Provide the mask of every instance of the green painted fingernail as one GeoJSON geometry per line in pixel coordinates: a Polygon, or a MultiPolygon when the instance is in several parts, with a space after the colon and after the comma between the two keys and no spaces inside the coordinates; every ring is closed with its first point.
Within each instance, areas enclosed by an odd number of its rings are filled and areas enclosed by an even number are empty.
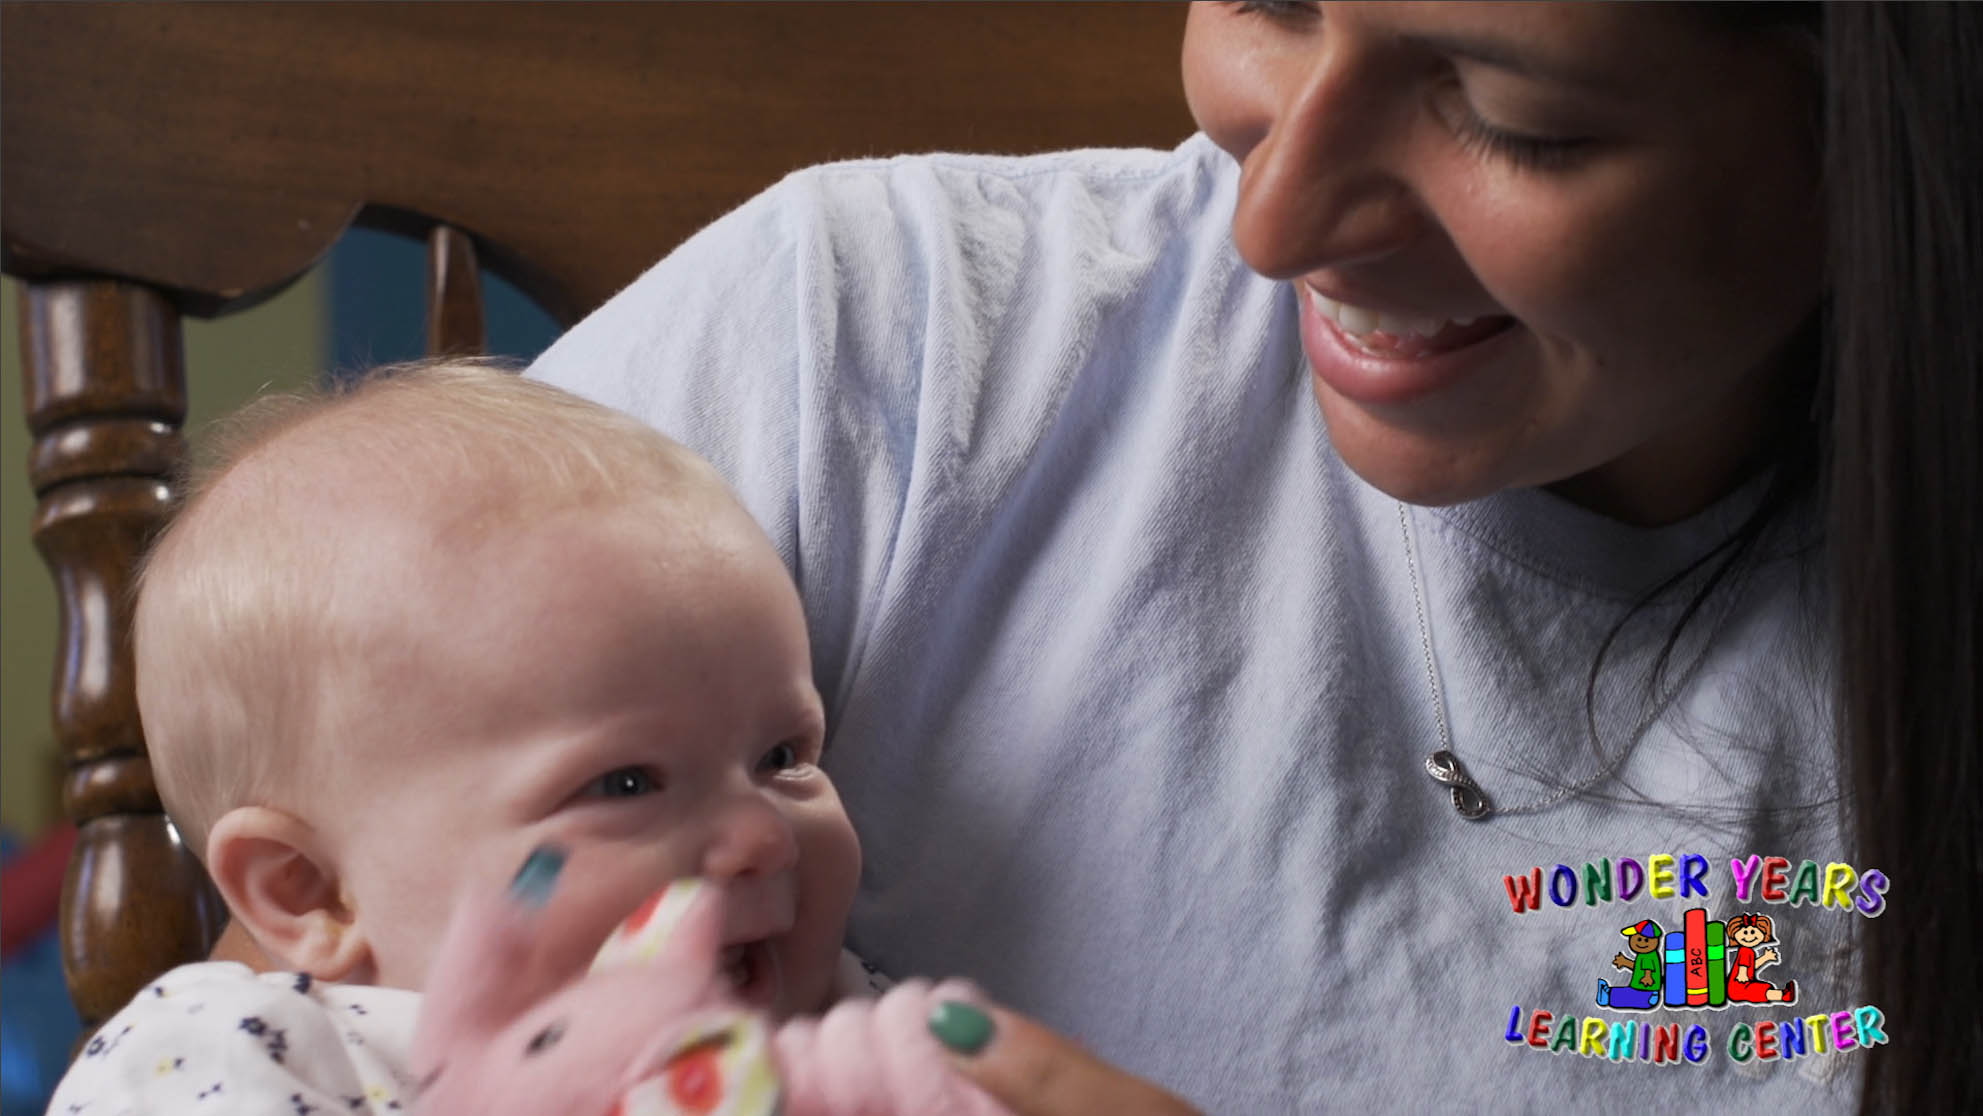
{"type": "Polygon", "coordinates": [[[542,908],[547,904],[566,859],[564,849],[554,845],[543,845],[532,851],[511,882],[510,893],[514,900],[528,908],[542,908]]]}
{"type": "Polygon", "coordinates": [[[988,1015],[976,1007],[960,1001],[945,1001],[937,1006],[929,1018],[929,1030],[944,1046],[957,1053],[968,1056],[978,1054],[993,1037],[994,1027],[988,1015]]]}

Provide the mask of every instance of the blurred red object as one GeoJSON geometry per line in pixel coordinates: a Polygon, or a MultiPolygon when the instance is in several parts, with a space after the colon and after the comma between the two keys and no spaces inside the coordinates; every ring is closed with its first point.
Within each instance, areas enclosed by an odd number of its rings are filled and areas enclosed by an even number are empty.
{"type": "Polygon", "coordinates": [[[54,927],[59,913],[61,891],[67,864],[77,836],[74,824],[65,821],[49,830],[31,846],[0,868],[0,959],[11,958],[15,952],[54,927]]]}

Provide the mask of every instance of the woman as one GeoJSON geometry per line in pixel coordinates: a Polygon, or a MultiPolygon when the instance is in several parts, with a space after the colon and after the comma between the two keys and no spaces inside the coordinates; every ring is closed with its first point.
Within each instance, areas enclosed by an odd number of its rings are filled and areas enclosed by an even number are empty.
{"type": "MultiPolygon", "coordinates": [[[[1534,1107],[1631,1090],[1638,1107],[1689,1107],[1703,1088],[1794,1107],[1960,1108],[1976,1092],[1975,959],[1962,935],[1978,914],[1975,791],[1979,354],[1978,19],[1951,7],[1196,4],[1184,48],[1185,89],[1204,134],[1169,153],[1079,153],[1028,160],[933,158],[843,165],[798,175],[696,237],[550,350],[532,371],[650,419],[718,462],[784,551],[803,589],[834,736],[827,755],[870,852],[853,942],[886,970],[964,972],[1123,1067],[1218,1112],[1534,1107]],[[1624,859],[1696,853],[1711,864],[1755,852],[1885,869],[1894,915],[1869,924],[1809,905],[1781,911],[1813,1010],[1876,1003],[1894,1024],[1889,1048],[1745,1075],[1719,1054],[1676,1074],[1595,1057],[1539,1058],[1537,1012],[1575,1012],[1618,919],[1624,859]]],[[[1023,1112],[1154,1111],[1174,1103],[1013,1016],[995,1012],[996,1031],[969,1067],[1023,1112]]]]}

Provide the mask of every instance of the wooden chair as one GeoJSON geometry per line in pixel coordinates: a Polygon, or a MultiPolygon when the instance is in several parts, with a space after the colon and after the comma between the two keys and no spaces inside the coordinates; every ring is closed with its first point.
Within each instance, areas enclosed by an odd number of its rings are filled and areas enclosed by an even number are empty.
{"type": "Polygon", "coordinates": [[[165,967],[205,955],[226,914],[161,812],[136,715],[126,621],[132,564],[169,512],[187,394],[179,318],[227,314],[266,299],[307,271],[353,223],[386,228],[428,240],[430,348],[475,351],[482,342],[478,265],[507,277],[565,324],[577,320],[690,233],[795,168],[829,159],[935,149],[1021,152],[1091,145],[1172,146],[1192,130],[1177,74],[1182,4],[606,5],[97,4],[7,2],[0,10],[0,193],[5,271],[25,280],[22,339],[37,507],[33,535],[57,582],[62,618],[53,717],[69,770],[63,799],[81,834],[65,885],[61,935],[70,990],[85,1021],[100,1022],[165,967]]]}

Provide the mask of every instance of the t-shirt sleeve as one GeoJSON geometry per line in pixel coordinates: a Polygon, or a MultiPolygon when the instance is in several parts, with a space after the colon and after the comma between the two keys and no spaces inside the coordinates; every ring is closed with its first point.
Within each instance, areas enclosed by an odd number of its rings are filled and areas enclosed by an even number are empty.
{"type": "MultiPolygon", "coordinates": [[[[878,661],[902,630],[961,632],[1011,589],[1003,563],[1025,561],[1038,542],[1066,526],[1069,491],[1083,483],[1124,491],[1092,449],[1147,377],[1164,380],[1182,318],[1171,306],[1201,273],[1169,212],[1200,176],[1185,173],[1178,188],[1163,188],[1169,156],[1124,153],[1105,174],[1076,152],[1065,158],[914,156],[828,165],[798,172],[698,233],[549,348],[528,373],[638,417],[701,453],[726,477],[788,563],[805,602],[816,676],[831,719],[883,666],[878,661]]],[[[1137,447],[1139,460],[1164,447],[1137,447]]],[[[1193,407],[1192,429],[1208,424],[1193,407]]]]}
{"type": "Polygon", "coordinates": [[[789,559],[795,523],[793,506],[802,321],[795,290],[799,277],[792,190],[782,187],[762,195],[696,234],[559,340],[526,373],[642,419],[711,460],[730,482],[789,559]]]}
{"type": "Polygon", "coordinates": [[[410,1109],[412,1099],[395,1058],[369,1021],[340,1019],[340,1012],[366,1009],[318,995],[305,979],[292,975],[258,978],[241,966],[208,964],[175,971],[149,987],[91,1037],[56,1090],[48,1111],[54,1116],[118,1116],[141,1113],[255,1114],[378,1113],[410,1109]]]}
{"type": "Polygon", "coordinates": [[[872,590],[884,577],[908,487],[917,468],[918,384],[924,361],[924,267],[898,227],[889,176],[881,171],[825,168],[798,173],[693,236],[548,349],[526,373],[638,417],[710,460],[766,532],[794,575],[804,599],[822,691],[831,705],[838,680],[854,667],[872,590]]]}

